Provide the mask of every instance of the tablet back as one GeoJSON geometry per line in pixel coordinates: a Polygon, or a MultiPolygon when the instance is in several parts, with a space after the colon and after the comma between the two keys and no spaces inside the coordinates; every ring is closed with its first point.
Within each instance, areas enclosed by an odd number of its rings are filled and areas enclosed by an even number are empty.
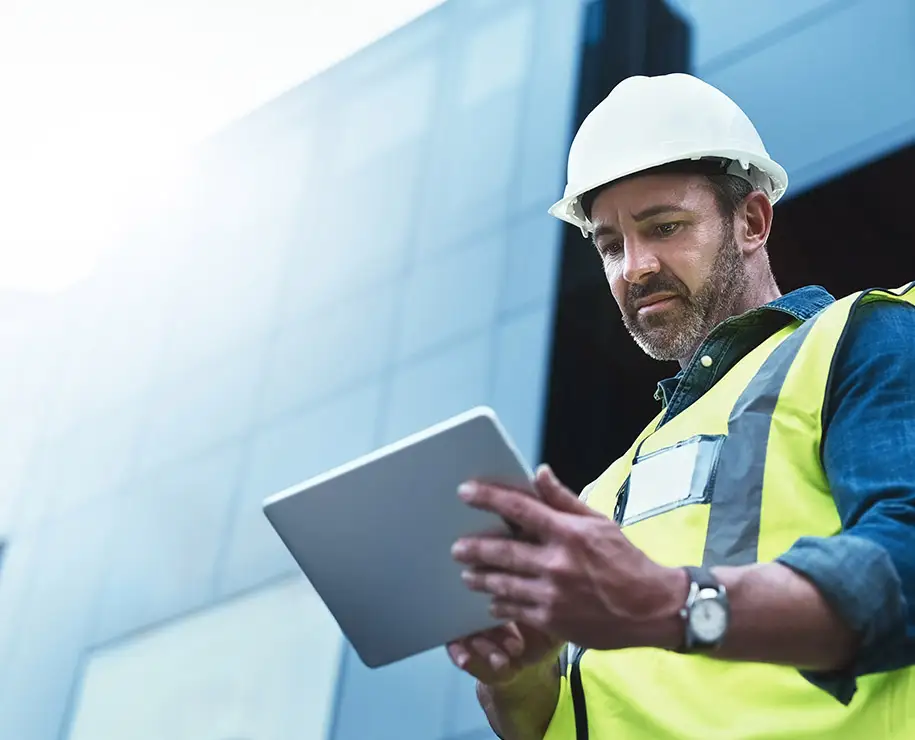
{"type": "Polygon", "coordinates": [[[476,532],[509,532],[500,517],[468,507],[457,496],[457,487],[468,478],[497,481],[529,491],[532,474],[512,444],[491,408],[479,407],[267,499],[263,511],[366,665],[379,667],[498,624],[488,613],[489,597],[467,590],[460,577],[461,566],[452,559],[449,549],[457,538],[476,532]]]}

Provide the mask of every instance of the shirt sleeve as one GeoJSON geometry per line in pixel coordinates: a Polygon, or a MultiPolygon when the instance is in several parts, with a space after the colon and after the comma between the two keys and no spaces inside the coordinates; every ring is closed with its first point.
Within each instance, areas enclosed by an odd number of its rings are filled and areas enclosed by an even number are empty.
{"type": "Polygon", "coordinates": [[[915,665],[915,463],[915,305],[878,301],[860,306],[850,323],[844,342],[838,349],[824,415],[823,465],[842,523],[842,533],[830,538],[802,537],[779,561],[810,579],[843,620],[861,637],[860,649],[852,666],[835,673],[801,671],[806,678],[847,705],[856,691],[856,677],[915,665]]]}

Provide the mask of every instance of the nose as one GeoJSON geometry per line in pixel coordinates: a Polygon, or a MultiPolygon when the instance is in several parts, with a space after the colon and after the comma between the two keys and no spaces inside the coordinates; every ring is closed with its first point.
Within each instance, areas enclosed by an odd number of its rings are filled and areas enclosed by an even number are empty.
{"type": "Polygon", "coordinates": [[[626,239],[624,247],[623,277],[629,284],[638,284],[643,282],[650,276],[660,271],[660,263],[650,245],[638,238],[626,239]]]}

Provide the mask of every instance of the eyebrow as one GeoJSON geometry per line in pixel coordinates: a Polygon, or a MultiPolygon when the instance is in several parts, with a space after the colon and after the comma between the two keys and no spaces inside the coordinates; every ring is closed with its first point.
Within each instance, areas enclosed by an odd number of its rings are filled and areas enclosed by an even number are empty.
{"type": "MultiPolygon", "coordinates": [[[[637,224],[655,216],[671,213],[675,213],[685,211],[682,206],[667,204],[658,204],[631,215],[633,219],[637,224]]],[[[611,225],[604,224],[597,227],[592,235],[592,239],[595,243],[600,236],[616,234],[619,233],[617,228],[611,225]]]]}

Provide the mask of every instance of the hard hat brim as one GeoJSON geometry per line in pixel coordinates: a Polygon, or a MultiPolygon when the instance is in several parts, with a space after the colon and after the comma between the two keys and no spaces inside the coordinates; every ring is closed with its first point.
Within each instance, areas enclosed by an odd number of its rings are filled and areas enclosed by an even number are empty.
{"type": "Polygon", "coordinates": [[[695,152],[686,157],[664,158],[627,170],[622,170],[612,176],[565,193],[563,197],[548,209],[548,213],[552,216],[582,229],[586,236],[590,225],[580,206],[581,197],[595,189],[607,186],[619,180],[660,166],[678,161],[698,160],[704,158],[721,158],[738,162],[747,170],[751,165],[766,176],[770,183],[769,187],[760,187],[773,205],[784,195],[788,186],[787,172],[771,158],[740,150],[715,149],[702,152],[695,152]]]}

